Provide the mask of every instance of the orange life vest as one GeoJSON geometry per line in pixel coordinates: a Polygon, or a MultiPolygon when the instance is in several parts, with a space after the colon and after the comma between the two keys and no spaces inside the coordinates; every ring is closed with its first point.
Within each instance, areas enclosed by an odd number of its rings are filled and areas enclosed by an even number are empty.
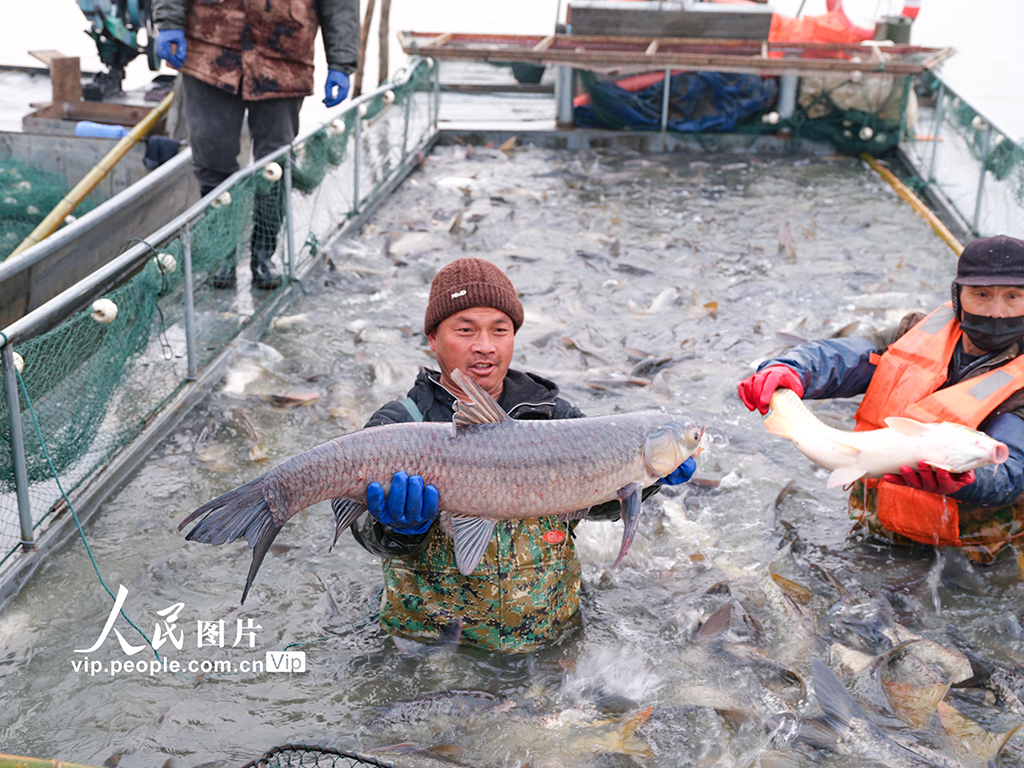
{"type": "MultiPolygon", "coordinates": [[[[1024,356],[1020,356],[993,370],[942,389],[948,376],[948,366],[962,333],[950,302],[935,310],[896,341],[881,355],[871,355],[877,367],[856,416],[856,431],[884,428],[886,417],[905,417],[928,423],[951,421],[975,428],[1013,393],[1024,387],[1024,356]]],[[[958,502],[953,498],[874,479],[866,479],[867,490],[877,489],[877,515],[884,527],[915,541],[938,546],[960,546],[958,502]]]]}

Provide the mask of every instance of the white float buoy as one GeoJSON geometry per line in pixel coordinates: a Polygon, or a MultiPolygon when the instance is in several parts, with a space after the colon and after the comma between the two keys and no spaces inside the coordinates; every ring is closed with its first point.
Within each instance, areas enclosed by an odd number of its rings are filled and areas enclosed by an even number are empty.
{"type": "Polygon", "coordinates": [[[859,84],[863,78],[863,73],[859,70],[855,70],[850,73],[850,81],[855,84],[859,84]]]}
{"type": "Polygon", "coordinates": [[[357,107],[357,112],[360,118],[366,117],[368,110],[366,104],[362,103],[357,107]]]}
{"type": "Polygon", "coordinates": [[[156,264],[158,269],[161,274],[168,274],[174,272],[176,269],[177,263],[175,258],[171,253],[161,252],[155,258],[156,264]]]}
{"type": "Polygon", "coordinates": [[[229,191],[226,190],[211,202],[211,207],[218,208],[230,205],[232,201],[231,195],[229,191]]]}
{"type": "Polygon", "coordinates": [[[32,185],[28,180],[24,180],[19,182],[15,186],[15,188],[20,191],[31,191],[32,185]]]}
{"type": "Polygon", "coordinates": [[[263,168],[262,175],[267,181],[276,182],[282,178],[283,174],[282,167],[276,162],[270,162],[263,168]]]}
{"type": "Polygon", "coordinates": [[[24,361],[21,355],[16,352],[12,352],[13,356],[14,366],[18,373],[22,373],[24,368],[24,361]]]}
{"type": "Polygon", "coordinates": [[[386,105],[392,104],[395,100],[395,93],[390,89],[385,92],[383,96],[383,100],[386,105]]]}
{"type": "Polygon", "coordinates": [[[30,216],[35,216],[40,213],[40,209],[34,205],[28,205],[26,208],[26,214],[30,216]]]}
{"type": "Polygon", "coordinates": [[[779,113],[775,111],[767,113],[762,116],[762,121],[767,124],[771,125],[775,125],[779,123],[781,118],[779,113]]]}
{"type": "Polygon", "coordinates": [[[858,134],[859,138],[863,141],[869,141],[874,135],[873,129],[869,126],[865,126],[860,129],[858,134]]]}
{"type": "Polygon", "coordinates": [[[97,322],[101,324],[109,324],[117,317],[118,311],[117,305],[110,299],[102,298],[95,301],[92,305],[91,317],[97,322]]]}
{"type": "Polygon", "coordinates": [[[977,131],[982,131],[986,129],[987,125],[985,121],[981,115],[976,115],[971,122],[972,127],[977,131]]]}
{"type": "Polygon", "coordinates": [[[68,214],[64,219],[64,223],[67,225],[74,223],[78,218],[72,214],[68,214]]]}
{"type": "Polygon", "coordinates": [[[428,67],[432,69],[434,66],[434,59],[431,57],[427,57],[426,62],[428,67]]]}
{"type": "Polygon", "coordinates": [[[342,135],[345,131],[345,122],[341,119],[334,119],[329,125],[327,129],[328,133],[332,135],[342,135]]]}

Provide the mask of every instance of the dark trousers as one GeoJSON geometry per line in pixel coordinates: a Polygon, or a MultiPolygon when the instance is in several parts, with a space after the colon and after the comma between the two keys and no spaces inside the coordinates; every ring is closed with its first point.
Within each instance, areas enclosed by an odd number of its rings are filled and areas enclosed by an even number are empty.
{"type": "Polygon", "coordinates": [[[193,154],[193,169],[204,195],[238,169],[237,156],[239,152],[242,121],[248,110],[248,123],[253,142],[254,158],[259,158],[293,140],[297,134],[299,125],[299,111],[304,97],[278,98],[247,102],[239,95],[228,93],[183,73],[184,108],[193,154]]]}

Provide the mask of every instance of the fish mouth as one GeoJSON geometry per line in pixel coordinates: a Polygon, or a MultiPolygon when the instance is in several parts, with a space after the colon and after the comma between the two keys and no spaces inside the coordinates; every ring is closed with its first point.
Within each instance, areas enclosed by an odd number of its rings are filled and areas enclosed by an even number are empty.
{"type": "Polygon", "coordinates": [[[1007,461],[1009,454],[1008,447],[1004,444],[1000,443],[992,449],[992,463],[997,465],[1005,463],[1007,461]]]}
{"type": "Polygon", "coordinates": [[[698,457],[702,453],[709,444],[710,439],[704,428],[701,428],[701,434],[695,451],[693,455],[698,457]]]}

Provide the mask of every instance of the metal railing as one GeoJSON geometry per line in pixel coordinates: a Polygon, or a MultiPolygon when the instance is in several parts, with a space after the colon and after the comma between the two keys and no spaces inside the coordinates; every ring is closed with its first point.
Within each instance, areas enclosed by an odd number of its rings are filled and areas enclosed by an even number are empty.
{"type": "MultiPolygon", "coordinates": [[[[46,511],[41,517],[33,514],[17,373],[15,366],[15,348],[62,327],[97,299],[134,279],[160,249],[172,241],[180,244],[182,307],[186,355],[185,373],[173,385],[175,396],[181,398],[183,389],[203,384],[206,391],[219,379],[218,367],[210,363],[203,369],[202,356],[196,324],[196,280],[194,272],[194,229],[217,205],[223,193],[252,183],[272,162],[281,165],[283,237],[279,238],[286,281],[292,286],[314,265],[316,253],[335,239],[361,226],[366,217],[401,182],[436,139],[438,106],[437,65],[430,59],[415,59],[391,81],[333,111],[327,120],[297,136],[295,140],[241,169],[184,212],[82,280],[1,330],[0,349],[20,540],[9,553],[0,549],[0,606],[10,594],[2,585],[14,580],[2,564],[20,546],[25,553],[37,552],[40,537],[36,529],[61,502],[59,497],[44,499],[46,511]],[[293,167],[308,141],[340,124],[352,126],[342,162],[318,183],[313,203],[293,189],[293,167]],[[307,258],[300,260],[295,231],[304,223],[309,229],[307,258]],[[382,124],[386,141],[364,141],[364,135],[382,124]],[[316,210],[317,203],[332,195],[339,204],[335,210],[316,210]],[[401,88],[406,93],[401,103],[391,106],[401,88]]],[[[271,293],[252,316],[272,314],[286,297],[287,290],[271,293]]],[[[157,411],[175,410],[170,394],[162,399],[144,421],[151,423],[157,411]]],[[[113,212],[110,206],[95,211],[101,218],[113,212]]],[[[129,206],[135,197],[126,194],[118,203],[129,206]]],[[[36,247],[44,251],[55,246],[45,242],[36,247]]],[[[104,496],[117,485],[107,481],[104,496]]],[[[95,497],[88,501],[94,508],[103,498],[95,497]]],[[[0,506],[0,522],[9,511],[0,506]]],[[[215,355],[219,360],[225,354],[222,348],[215,355]]],[[[88,226],[84,216],[78,227],[88,226]]],[[[122,450],[132,452],[131,443],[122,450]]]]}
{"type": "Polygon", "coordinates": [[[935,99],[930,118],[921,118],[914,133],[908,133],[904,145],[905,157],[931,199],[968,238],[1004,234],[1024,238],[1024,149],[1009,133],[975,108],[938,73],[926,73],[922,77],[930,90],[934,90],[935,99]],[[930,128],[931,134],[921,133],[930,128]]]}

